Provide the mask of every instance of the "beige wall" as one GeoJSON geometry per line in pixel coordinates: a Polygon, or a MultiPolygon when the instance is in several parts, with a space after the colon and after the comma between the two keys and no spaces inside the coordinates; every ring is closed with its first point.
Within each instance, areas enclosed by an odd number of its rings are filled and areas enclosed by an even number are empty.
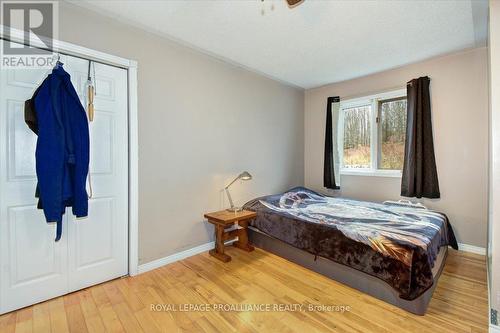
{"type": "Polygon", "coordinates": [[[489,32],[489,48],[490,52],[489,56],[490,76],[490,183],[489,232],[488,256],[489,261],[490,287],[490,295],[491,307],[500,311],[500,1],[490,1],[489,32]]]}
{"type": "Polygon", "coordinates": [[[242,170],[248,170],[254,177],[253,181],[234,184],[234,198],[240,205],[254,196],[278,192],[303,183],[303,90],[289,87],[205,55],[149,33],[116,22],[73,5],[60,4],[60,39],[73,43],[138,61],[139,141],[139,251],[140,263],[144,263],[211,241],[214,229],[203,222],[203,213],[222,208],[221,188],[242,170]]]}
{"type": "MultiPolygon", "coordinates": [[[[428,75],[431,79],[431,94],[436,157],[442,199],[421,201],[428,207],[442,211],[448,215],[454,228],[459,242],[482,247],[486,247],[488,160],[488,109],[487,48],[479,48],[447,56],[433,59],[361,78],[307,90],[305,96],[305,185],[323,192],[323,154],[326,102],[328,96],[339,96],[343,99],[406,87],[406,82],[413,78],[428,75]]],[[[400,199],[400,178],[357,176],[341,176],[342,196],[375,201],[382,201],[390,199],[400,199]]]]}

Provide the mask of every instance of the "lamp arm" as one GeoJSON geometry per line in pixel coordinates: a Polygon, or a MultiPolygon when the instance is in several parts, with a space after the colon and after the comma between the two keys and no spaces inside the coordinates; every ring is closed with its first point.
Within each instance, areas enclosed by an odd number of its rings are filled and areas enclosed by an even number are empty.
{"type": "MultiPolygon", "coordinates": [[[[234,208],[234,204],[233,203],[232,198],[228,189],[229,185],[225,188],[225,191],[227,195],[230,205],[231,208],[234,208]]],[[[230,186],[232,184],[231,182],[230,186]]]]}
{"type": "Polygon", "coordinates": [[[230,206],[231,206],[230,211],[235,211],[233,212],[239,211],[242,209],[240,207],[236,208],[233,203],[232,198],[229,191],[229,187],[238,180],[241,179],[248,180],[252,178],[250,174],[247,172],[242,172],[224,188],[225,191],[229,200],[230,206]]]}
{"type": "Polygon", "coordinates": [[[238,175],[235,179],[230,182],[225,188],[226,191],[234,182],[235,182],[239,179],[241,175],[238,175]]]}

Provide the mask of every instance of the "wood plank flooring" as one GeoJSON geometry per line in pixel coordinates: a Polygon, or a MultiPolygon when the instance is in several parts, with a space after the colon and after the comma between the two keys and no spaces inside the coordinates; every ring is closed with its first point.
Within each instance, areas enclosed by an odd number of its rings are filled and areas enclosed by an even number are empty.
{"type": "Polygon", "coordinates": [[[450,250],[445,269],[440,279],[426,316],[416,316],[259,249],[250,253],[229,247],[227,253],[233,257],[232,261],[225,264],[204,253],[160,268],[133,278],[128,277],[112,281],[42,303],[0,316],[0,332],[148,332],[363,332],[488,332],[488,311],[485,257],[458,251],[450,250]],[[276,312],[192,311],[152,311],[151,304],[180,307],[184,304],[265,304],[346,305],[350,306],[350,311],[338,312],[281,311],[276,312]]]}

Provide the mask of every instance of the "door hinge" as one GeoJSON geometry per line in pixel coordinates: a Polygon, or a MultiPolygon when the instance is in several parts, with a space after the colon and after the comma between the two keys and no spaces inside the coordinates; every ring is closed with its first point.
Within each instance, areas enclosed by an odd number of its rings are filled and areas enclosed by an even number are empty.
{"type": "Polygon", "coordinates": [[[498,315],[497,310],[496,310],[492,308],[491,311],[491,324],[496,325],[498,325],[498,315]]]}

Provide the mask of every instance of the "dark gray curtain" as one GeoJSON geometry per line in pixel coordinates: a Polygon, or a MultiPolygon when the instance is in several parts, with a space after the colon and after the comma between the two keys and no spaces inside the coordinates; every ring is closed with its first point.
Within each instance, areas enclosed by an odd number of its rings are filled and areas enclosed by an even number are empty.
{"type": "Polygon", "coordinates": [[[401,195],[407,197],[413,197],[440,198],[440,193],[434,151],[429,87],[430,83],[429,77],[421,77],[407,82],[407,122],[404,163],[401,187],[401,195]]]}
{"type": "Polygon", "coordinates": [[[332,107],[333,103],[339,103],[340,101],[339,97],[328,97],[327,101],[326,122],[325,138],[324,155],[324,187],[331,189],[340,189],[336,182],[335,175],[335,170],[334,166],[335,164],[334,157],[333,134],[332,107]]]}

